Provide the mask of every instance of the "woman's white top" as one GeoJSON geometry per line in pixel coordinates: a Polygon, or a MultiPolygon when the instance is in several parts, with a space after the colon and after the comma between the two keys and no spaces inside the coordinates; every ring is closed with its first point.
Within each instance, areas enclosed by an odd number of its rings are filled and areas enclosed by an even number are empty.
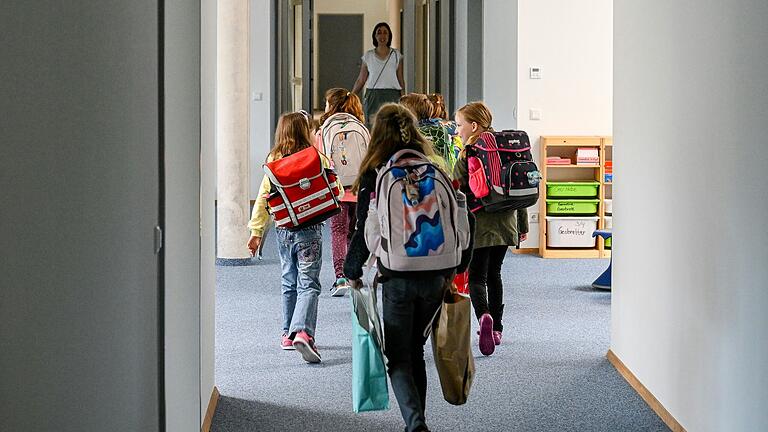
{"type": "Polygon", "coordinates": [[[402,59],[402,54],[397,50],[391,47],[391,56],[387,62],[386,58],[383,60],[376,56],[374,48],[368,51],[362,56],[362,61],[366,64],[368,71],[368,76],[365,87],[373,89],[393,89],[402,90],[397,78],[397,68],[402,59]]]}

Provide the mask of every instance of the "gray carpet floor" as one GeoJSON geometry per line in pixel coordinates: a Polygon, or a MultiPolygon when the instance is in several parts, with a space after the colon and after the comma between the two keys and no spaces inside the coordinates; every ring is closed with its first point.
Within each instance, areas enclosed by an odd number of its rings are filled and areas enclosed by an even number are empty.
{"type": "MultiPolygon", "coordinates": [[[[608,260],[544,260],[533,256],[508,254],[503,267],[505,286],[504,342],[491,357],[482,356],[477,348],[477,335],[472,331],[477,372],[468,403],[454,407],[443,400],[427,341],[426,357],[428,373],[427,422],[433,431],[665,431],[669,430],[626,383],[604,357],[609,347],[610,293],[591,289],[591,282],[608,265],[608,260]]],[[[351,321],[349,297],[333,298],[327,291],[334,278],[326,229],[322,278],[324,284],[319,306],[317,343],[324,362],[308,366],[296,351],[283,351],[278,347],[281,328],[280,273],[274,235],[268,236],[263,259],[252,267],[217,267],[216,326],[216,384],[222,395],[212,422],[212,432],[276,431],[402,431],[404,424],[390,389],[391,407],[388,411],[354,414],[351,405],[351,321]]]]}

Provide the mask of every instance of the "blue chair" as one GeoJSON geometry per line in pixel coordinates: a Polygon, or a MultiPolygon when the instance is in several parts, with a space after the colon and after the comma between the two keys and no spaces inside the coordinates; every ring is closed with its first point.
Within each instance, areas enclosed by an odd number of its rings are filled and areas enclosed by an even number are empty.
{"type": "MultiPolygon", "coordinates": [[[[608,268],[593,282],[592,287],[596,289],[611,290],[611,278],[612,256],[608,268]]],[[[595,230],[592,235],[594,237],[602,237],[603,239],[607,239],[612,238],[612,230],[608,229],[609,230],[595,230]]]]}

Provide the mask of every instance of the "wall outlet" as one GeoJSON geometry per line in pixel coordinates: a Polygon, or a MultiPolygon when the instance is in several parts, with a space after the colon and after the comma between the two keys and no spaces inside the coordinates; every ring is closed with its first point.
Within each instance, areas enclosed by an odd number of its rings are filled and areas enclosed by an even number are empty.
{"type": "Polygon", "coordinates": [[[529,223],[539,223],[539,213],[535,213],[531,212],[533,213],[529,213],[529,223]]]}
{"type": "Polygon", "coordinates": [[[531,108],[529,112],[529,119],[532,120],[541,120],[542,116],[542,114],[541,109],[537,108],[531,108]]]}

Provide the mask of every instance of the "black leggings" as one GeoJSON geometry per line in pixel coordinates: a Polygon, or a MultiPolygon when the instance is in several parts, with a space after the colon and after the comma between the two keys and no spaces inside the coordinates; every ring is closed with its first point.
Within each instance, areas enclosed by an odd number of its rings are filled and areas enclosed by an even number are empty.
{"type": "Polygon", "coordinates": [[[503,288],[501,274],[501,269],[507,250],[507,246],[493,246],[474,249],[469,268],[469,288],[471,301],[478,319],[485,313],[489,313],[494,321],[493,329],[497,331],[502,331],[503,299],[503,288]]]}

